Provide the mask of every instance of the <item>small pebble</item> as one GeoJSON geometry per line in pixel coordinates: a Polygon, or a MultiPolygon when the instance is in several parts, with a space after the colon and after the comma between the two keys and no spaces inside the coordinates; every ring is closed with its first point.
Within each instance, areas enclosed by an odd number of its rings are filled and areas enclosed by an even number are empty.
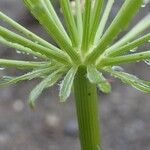
{"type": "Polygon", "coordinates": [[[0,144],[8,144],[9,138],[10,140],[10,136],[6,133],[0,133],[0,144]]]}
{"type": "Polygon", "coordinates": [[[70,136],[74,137],[77,136],[78,131],[77,122],[74,120],[70,120],[66,126],[65,129],[65,133],[70,136]]]}
{"type": "Polygon", "coordinates": [[[55,114],[47,114],[45,118],[46,125],[51,128],[58,128],[60,124],[60,118],[55,114]]]}
{"type": "Polygon", "coordinates": [[[24,107],[24,103],[20,100],[16,100],[13,104],[13,109],[17,112],[21,112],[22,111],[24,107]]]}

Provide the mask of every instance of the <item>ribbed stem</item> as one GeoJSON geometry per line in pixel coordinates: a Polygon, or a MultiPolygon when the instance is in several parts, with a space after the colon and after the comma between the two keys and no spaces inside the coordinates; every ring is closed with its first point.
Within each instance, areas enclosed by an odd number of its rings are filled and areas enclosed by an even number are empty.
{"type": "Polygon", "coordinates": [[[86,69],[85,67],[81,67],[79,68],[74,81],[74,90],[76,102],[76,107],[78,120],[79,132],[81,148],[81,150],[99,150],[100,146],[100,139],[99,120],[98,113],[97,96],[96,85],[90,83],[86,76],[86,69]]]}

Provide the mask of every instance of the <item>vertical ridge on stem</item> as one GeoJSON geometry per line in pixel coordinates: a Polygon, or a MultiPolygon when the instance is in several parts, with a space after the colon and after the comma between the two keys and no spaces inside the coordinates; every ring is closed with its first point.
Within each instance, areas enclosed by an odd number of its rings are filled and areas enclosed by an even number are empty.
{"type": "Polygon", "coordinates": [[[86,68],[84,67],[79,67],[79,68],[74,81],[74,90],[76,102],[76,108],[78,120],[79,129],[79,133],[81,145],[81,150],[98,150],[98,147],[100,147],[100,139],[99,120],[98,113],[97,96],[96,85],[90,83],[86,76],[86,68]]]}

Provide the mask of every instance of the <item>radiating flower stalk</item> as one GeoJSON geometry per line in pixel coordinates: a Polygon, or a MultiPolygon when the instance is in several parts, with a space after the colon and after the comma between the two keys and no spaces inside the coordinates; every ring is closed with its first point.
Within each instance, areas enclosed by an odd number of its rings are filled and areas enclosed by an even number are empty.
{"type": "Polygon", "coordinates": [[[23,0],[26,6],[47,32],[53,39],[58,46],[55,46],[44,40],[10,18],[1,12],[0,13],[0,19],[15,29],[16,33],[9,30],[4,27],[0,26],[0,44],[13,48],[19,52],[39,58],[39,59],[31,61],[12,60],[6,59],[0,59],[0,69],[12,67],[28,71],[28,73],[16,77],[12,76],[1,76],[0,85],[13,84],[20,81],[29,80],[36,78],[41,78],[41,82],[32,90],[28,101],[31,108],[35,108],[35,102],[42,92],[44,90],[54,85],[57,81],[61,80],[59,97],[61,102],[65,102],[71,92],[73,85],[75,97],[81,147],[81,150],[97,150],[101,149],[101,145],[97,99],[97,94],[96,87],[98,87],[102,92],[107,93],[111,92],[111,85],[104,76],[105,72],[119,79],[124,83],[144,92],[149,93],[150,91],[150,82],[140,79],[134,75],[126,73],[119,65],[126,63],[144,61],[150,66],[150,49],[138,52],[134,49],[150,41],[150,33],[143,34],[145,31],[150,29],[150,13],[140,21],[127,33],[120,39],[116,41],[117,36],[127,27],[140,8],[145,6],[150,1],[136,0],[125,0],[122,6],[110,25],[106,29],[106,25],[115,0],[107,0],[106,6],[104,4],[104,0],[86,0],[81,4],[81,0],[75,0],[73,5],[74,9],[72,7],[69,0],[59,0],[65,23],[65,28],[62,24],[50,0],[23,0]]]}

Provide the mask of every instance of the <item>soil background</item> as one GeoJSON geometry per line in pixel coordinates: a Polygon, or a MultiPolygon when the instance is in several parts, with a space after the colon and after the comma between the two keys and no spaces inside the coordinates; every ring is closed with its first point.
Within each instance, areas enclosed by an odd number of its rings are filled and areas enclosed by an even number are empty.
{"type": "MultiPolygon", "coordinates": [[[[38,100],[35,111],[33,112],[29,109],[27,104],[28,94],[39,81],[36,80],[32,81],[28,81],[6,87],[1,87],[0,90],[0,150],[79,150],[78,132],[75,114],[73,93],[70,97],[67,102],[62,104],[59,102],[58,91],[58,85],[46,90],[38,100]]],[[[111,94],[105,95],[99,92],[98,95],[100,115],[100,121],[102,132],[102,150],[150,150],[150,95],[138,91],[131,87],[124,85],[118,80],[108,76],[108,78],[112,80],[113,89],[111,94]]],[[[24,25],[29,29],[51,42],[53,42],[46,33],[26,9],[21,0],[0,0],[0,10],[24,25]]],[[[137,74],[137,76],[143,79],[150,80],[150,66],[149,66],[143,62],[123,66],[126,71],[130,73],[137,74]]],[[[17,54],[15,50],[4,47],[0,45],[0,58],[12,58],[24,60],[29,60],[33,57],[17,54]]],[[[148,5],[141,9],[129,27],[128,30],[150,11],[150,5],[148,5]]],[[[108,25],[110,24],[113,18],[122,4],[123,0],[116,0],[113,10],[109,19],[108,25]]],[[[14,69],[7,69],[0,71],[0,75],[8,75],[12,74],[18,75],[24,73],[14,69]]],[[[62,21],[62,15],[57,1],[54,1],[58,13],[62,21]]],[[[149,50],[150,45],[146,44],[137,50],[149,50]]],[[[127,31],[126,29],[120,36],[124,35],[127,31]]],[[[0,21],[1,25],[7,26],[0,21]]]]}

